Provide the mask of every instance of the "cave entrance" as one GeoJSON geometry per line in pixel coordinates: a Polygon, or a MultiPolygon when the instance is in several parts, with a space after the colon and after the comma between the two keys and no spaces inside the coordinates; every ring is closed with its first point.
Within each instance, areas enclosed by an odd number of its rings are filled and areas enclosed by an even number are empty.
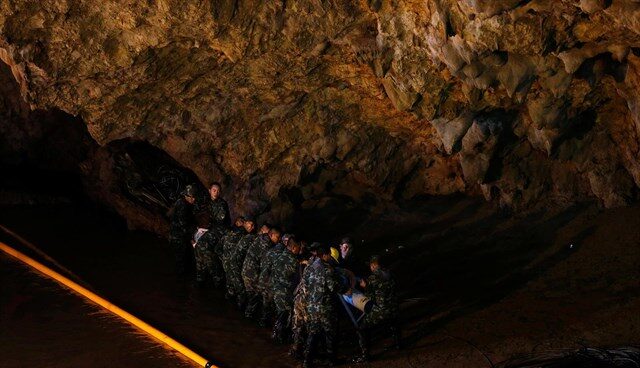
{"type": "Polygon", "coordinates": [[[187,185],[194,185],[196,189],[198,210],[202,210],[202,206],[207,202],[208,194],[207,190],[194,172],[179,163],[163,150],[145,141],[128,139],[109,142],[106,148],[110,153],[113,164],[112,171],[119,189],[123,195],[131,201],[151,211],[164,213],[173,205],[187,185]]]}

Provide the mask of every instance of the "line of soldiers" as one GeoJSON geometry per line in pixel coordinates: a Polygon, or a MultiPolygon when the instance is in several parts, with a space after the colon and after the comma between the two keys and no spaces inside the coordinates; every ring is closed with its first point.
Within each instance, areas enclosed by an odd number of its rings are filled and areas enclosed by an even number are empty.
{"type": "Polygon", "coordinates": [[[291,338],[293,342],[290,355],[303,361],[303,367],[308,367],[318,352],[318,343],[323,342],[325,356],[328,363],[335,363],[337,307],[340,294],[350,294],[361,287],[369,301],[363,321],[358,325],[355,321],[361,353],[353,360],[360,363],[369,359],[369,337],[371,329],[380,325],[391,328],[395,346],[399,347],[400,340],[397,322],[398,303],[393,279],[379,257],[373,257],[369,263],[371,274],[367,279],[360,279],[355,286],[352,270],[359,271],[350,242],[344,239],[339,250],[316,243],[309,245],[290,234],[282,234],[278,228],[265,223],[257,230],[253,220],[239,216],[231,226],[228,205],[221,197],[221,185],[215,182],[210,188],[210,199],[198,215],[194,217],[196,197],[194,188],[188,185],[171,210],[171,232],[170,241],[175,251],[176,267],[180,275],[187,275],[190,260],[195,260],[196,280],[200,286],[210,283],[217,288],[225,288],[226,298],[234,302],[247,318],[254,319],[263,327],[273,324],[272,339],[278,343],[284,343],[291,338]]]}

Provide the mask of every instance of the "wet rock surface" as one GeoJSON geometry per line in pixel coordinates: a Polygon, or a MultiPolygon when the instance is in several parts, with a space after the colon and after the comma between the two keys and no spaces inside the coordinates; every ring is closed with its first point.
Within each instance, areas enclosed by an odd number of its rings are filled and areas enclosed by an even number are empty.
{"type": "MultiPolygon", "coordinates": [[[[61,111],[84,121],[92,138],[104,149],[113,141],[128,139],[144,141],[164,151],[204,182],[223,181],[233,209],[283,220],[300,208],[319,208],[339,197],[358,203],[372,196],[388,202],[422,195],[479,194],[508,209],[527,210],[539,206],[563,206],[593,198],[609,208],[635,201],[640,177],[638,154],[637,67],[640,42],[640,3],[628,0],[598,1],[409,0],[272,2],[255,0],[237,1],[83,1],[48,0],[3,2],[0,6],[0,58],[5,78],[13,83],[12,91],[2,90],[23,115],[34,111],[61,111]],[[487,124],[486,116],[501,116],[500,122],[487,124]],[[295,203],[286,195],[298,191],[295,203]]],[[[89,170],[89,185],[100,191],[101,181],[89,170]]],[[[3,122],[15,128],[16,118],[3,116],[3,122]]],[[[103,200],[117,202],[103,187],[103,200]]],[[[112,203],[126,217],[133,214],[112,203]]]]}

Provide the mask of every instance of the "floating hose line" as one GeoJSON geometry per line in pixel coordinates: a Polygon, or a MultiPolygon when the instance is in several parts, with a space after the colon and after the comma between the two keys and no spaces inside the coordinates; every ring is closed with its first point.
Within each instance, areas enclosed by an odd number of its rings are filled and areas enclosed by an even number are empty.
{"type": "Polygon", "coordinates": [[[123,319],[144,332],[167,346],[180,353],[198,365],[207,368],[218,368],[217,366],[209,362],[205,359],[185,346],[143,321],[75,282],[55,271],[7,245],[7,244],[0,242],[0,250],[21,262],[36,270],[83,297],[123,319]]]}

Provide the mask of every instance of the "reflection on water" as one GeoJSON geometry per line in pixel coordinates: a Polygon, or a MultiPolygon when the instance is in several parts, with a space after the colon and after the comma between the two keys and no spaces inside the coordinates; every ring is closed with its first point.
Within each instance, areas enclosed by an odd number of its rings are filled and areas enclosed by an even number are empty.
{"type": "Polygon", "coordinates": [[[39,276],[3,253],[0,257],[0,278],[2,285],[0,296],[0,365],[5,368],[38,366],[73,367],[105,367],[124,366],[133,368],[154,367],[192,367],[191,363],[140,333],[135,328],[97,307],[84,302],[77,296],[66,291],[54,282],[39,276]]]}
{"type": "MultiPolygon", "coordinates": [[[[246,320],[225,300],[219,291],[195,289],[191,283],[175,280],[171,253],[166,242],[147,233],[127,231],[122,223],[98,211],[76,205],[61,207],[19,208],[4,208],[0,213],[0,222],[11,228],[77,274],[103,296],[188,346],[205,357],[226,367],[266,366],[291,367],[296,365],[286,354],[286,348],[273,345],[270,340],[268,331],[254,326],[252,322],[246,320]]],[[[96,353],[122,347],[122,340],[114,332],[103,339],[97,337],[96,353]]],[[[60,323],[54,318],[46,328],[50,331],[56,331],[64,336],[64,331],[70,328],[65,322],[60,323]]],[[[57,306],[46,298],[34,308],[49,312],[57,306]]],[[[70,342],[65,354],[65,348],[58,349],[63,356],[73,355],[77,348],[70,342]]],[[[83,338],[90,341],[94,337],[89,330],[83,338]]],[[[60,292],[49,288],[48,295],[55,296],[60,292]]],[[[85,321],[78,321],[75,326],[84,326],[85,321]]],[[[0,240],[9,241],[4,233],[0,240]]],[[[12,321],[18,326],[22,326],[21,321],[12,321]]],[[[41,292],[39,285],[33,292],[41,292]]],[[[153,366],[142,362],[139,366],[153,366]]]]}

